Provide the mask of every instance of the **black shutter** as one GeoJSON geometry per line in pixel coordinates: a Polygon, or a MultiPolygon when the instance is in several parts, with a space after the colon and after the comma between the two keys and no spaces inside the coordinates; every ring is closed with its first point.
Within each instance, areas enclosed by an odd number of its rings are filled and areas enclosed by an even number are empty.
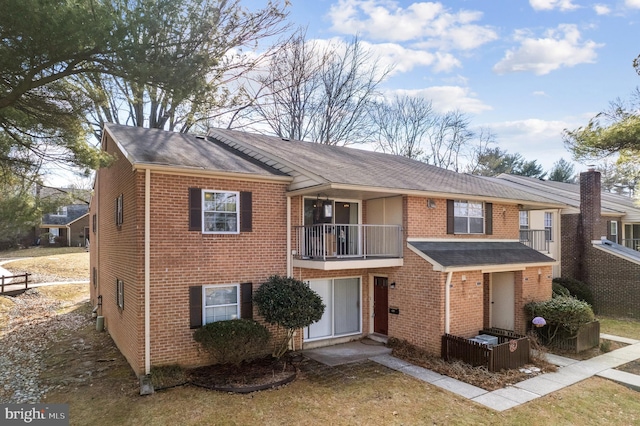
{"type": "Polygon", "coordinates": [[[202,192],[200,188],[189,188],[189,231],[202,231],[202,192]]]}
{"type": "Polygon", "coordinates": [[[240,192],[240,232],[252,232],[252,192],[240,192]]]}
{"type": "Polygon", "coordinates": [[[454,200],[447,200],[447,234],[454,234],[455,223],[454,208],[454,200]]]}
{"type": "MultiPolygon", "coordinates": [[[[613,237],[611,233],[611,222],[613,221],[607,221],[606,224],[606,228],[607,240],[612,241],[613,241],[613,237]]],[[[614,242],[616,242],[615,240],[614,242]]]]}
{"type": "Polygon", "coordinates": [[[202,286],[189,286],[189,299],[190,321],[190,328],[194,329],[202,326],[202,311],[203,307],[202,302],[202,286]]]}
{"type": "Polygon", "coordinates": [[[252,283],[249,282],[240,284],[240,297],[241,301],[240,312],[240,317],[243,319],[253,319],[252,291],[252,283]]]}
{"type": "Polygon", "coordinates": [[[493,217],[493,208],[492,210],[493,204],[491,203],[485,203],[485,234],[488,235],[492,235],[493,233],[493,223],[492,219],[493,217]]]}

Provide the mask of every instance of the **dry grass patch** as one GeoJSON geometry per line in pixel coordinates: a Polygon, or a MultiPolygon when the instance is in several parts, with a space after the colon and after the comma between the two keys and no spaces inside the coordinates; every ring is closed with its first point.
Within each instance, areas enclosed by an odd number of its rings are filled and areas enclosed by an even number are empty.
{"type": "Polygon", "coordinates": [[[601,333],[614,335],[634,339],[640,339],[640,320],[636,319],[626,318],[602,317],[598,315],[598,320],[600,323],[600,329],[601,333]]]}
{"type": "Polygon", "coordinates": [[[48,256],[27,258],[6,263],[2,266],[14,274],[22,274],[26,272],[33,274],[30,281],[34,283],[55,281],[78,280],[88,280],[90,274],[89,257],[89,253],[85,252],[80,253],[58,254],[48,256]]]}
{"type": "MultiPolygon", "coordinates": [[[[521,372],[517,369],[495,372],[491,372],[485,367],[475,367],[460,361],[448,362],[408,343],[397,339],[390,339],[388,344],[393,350],[393,355],[411,363],[450,377],[490,391],[502,388],[532,377],[532,375],[521,372]]],[[[556,371],[557,367],[539,358],[533,358],[530,366],[536,366],[543,372],[556,371]]]]}
{"type": "Polygon", "coordinates": [[[0,333],[7,326],[9,319],[9,313],[13,307],[14,303],[10,297],[0,296],[0,333]]]}
{"type": "Polygon", "coordinates": [[[34,247],[32,248],[15,250],[1,251],[0,254],[0,260],[5,259],[17,258],[32,257],[39,257],[55,255],[77,253],[82,253],[86,252],[86,249],[81,247],[34,247]]]}
{"type": "Polygon", "coordinates": [[[38,287],[37,291],[46,297],[63,302],[63,305],[71,305],[80,303],[89,299],[89,286],[88,282],[83,284],[62,284],[38,287]]]}

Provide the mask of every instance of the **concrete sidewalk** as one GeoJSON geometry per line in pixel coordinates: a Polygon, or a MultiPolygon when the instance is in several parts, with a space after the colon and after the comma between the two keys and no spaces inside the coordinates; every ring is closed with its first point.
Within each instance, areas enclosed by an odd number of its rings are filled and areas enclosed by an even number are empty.
{"type": "Polygon", "coordinates": [[[579,361],[554,355],[548,355],[548,361],[559,366],[558,371],[539,375],[510,386],[489,392],[483,389],[411,364],[390,355],[381,355],[369,358],[373,361],[464,397],[498,411],[504,411],[571,385],[586,379],[595,375],[612,380],[636,390],[640,390],[640,376],[617,370],[615,368],[632,361],[640,359],[640,341],[607,335],[606,339],[621,341],[630,345],[584,361],[579,361]]]}

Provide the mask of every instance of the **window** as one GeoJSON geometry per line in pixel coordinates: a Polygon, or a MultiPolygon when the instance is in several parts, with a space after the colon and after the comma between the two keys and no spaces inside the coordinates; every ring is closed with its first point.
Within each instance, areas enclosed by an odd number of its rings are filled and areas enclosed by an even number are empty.
{"type": "Polygon", "coordinates": [[[357,334],[362,331],[361,318],[361,294],[362,290],[359,278],[343,278],[339,279],[308,280],[308,284],[321,298],[326,307],[322,318],[304,329],[304,340],[308,341],[357,334]]]}
{"type": "Polygon", "coordinates": [[[239,233],[239,208],[238,204],[239,192],[220,192],[203,190],[203,197],[202,220],[203,226],[203,233],[239,233]]]}
{"type": "Polygon", "coordinates": [[[203,312],[204,324],[208,323],[227,320],[236,319],[240,317],[239,312],[239,285],[218,285],[214,286],[203,286],[203,312]]]}
{"type": "Polygon", "coordinates": [[[116,198],[115,207],[115,218],[116,226],[121,226],[123,223],[123,194],[121,194],[116,198]]]}
{"type": "Polygon", "coordinates": [[[529,241],[529,212],[527,211],[520,211],[519,214],[520,237],[520,241],[529,241]]]}
{"type": "Polygon", "coordinates": [[[544,214],[544,218],[545,236],[546,241],[553,241],[553,213],[549,212],[545,212],[544,214]]]}
{"type": "Polygon", "coordinates": [[[65,206],[60,206],[62,207],[58,207],[56,213],[52,214],[52,216],[57,216],[66,217],[67,215],[67,207],[65,206]]]}
{"type": "Polygon", "coordinates": [[[484,233],[484,207],[482,202],[473,202],[456,200],[454,203],[454,232],[462,234],[480,234],[484,233]]]}
{"type": "Polygon", "coordinates": [[[92,232],[95,234],[97,230],[97,216],[98,215],[94,214],[92,216],[92,232]]]}
{"type": "Polygon", "coordinates": [[[609,232],[610,240],[616,243],[618,243],[618,222],[616,221],[610,221],[610,227],[609,232]]]}
{"type": "Polygon", "coordinates": [[[96,288],[97,288],[97,269],[98,268],[94,267],[92,269],[92,277],[93,287],[96,288]]]}
{"type": "Polygon", "coordinates": [[[122,280],[118,279],[116,279],[116,302],[119,309],[123,310],[124,308],[124,284],[122,280]]]}

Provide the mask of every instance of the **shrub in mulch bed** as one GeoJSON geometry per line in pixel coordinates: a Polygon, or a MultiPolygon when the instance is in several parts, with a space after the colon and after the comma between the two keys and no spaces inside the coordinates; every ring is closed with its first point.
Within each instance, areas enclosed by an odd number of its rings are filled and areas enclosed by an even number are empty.
{"type": "Polygon", "coordinates": [[[151,374],[155,391],[188,384],[209,389],[227,392],[246,393],[277,387],[289,383],[295,379],[297,371],[294,365],[286,359],[276,359],[269,356],[246,362],[239,365],[229,364],[219,364],[189,369],[183,369],[177,366],[153,368],[151,374]]]}
{"type": "MultiPolygon", "coordinates": [[[[530,378],[535,375],[522,372],[519,370],[503,370],[499,372],[491,372],[485,367],[474,367],[461,361],[447,362],[440,358],[430,354],[423,350],[403,340],[395,339],[389,339],[388,344],[393,350],[393,356],[433,371],[484,389],[490,391],[502,388],[530,378]]],[[[536,367],[542,372],[556,371],[556,367],[546,362],[534,359],[531,365],[525,366],[525,368],[536,367]]]]}

